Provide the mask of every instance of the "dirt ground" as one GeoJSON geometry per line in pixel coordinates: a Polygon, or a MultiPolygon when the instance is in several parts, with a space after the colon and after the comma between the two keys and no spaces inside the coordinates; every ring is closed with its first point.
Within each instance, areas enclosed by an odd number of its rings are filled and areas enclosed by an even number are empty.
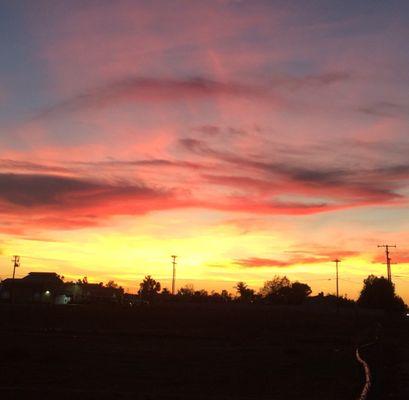
{"type": "MultiPolygon", "coordinates": [[[[355,357],[356,343],[372,340],[373,328],[379,321],[380,316],[344,309],[339,316],[334,312],[313,311],[298,307],[245,306],[236,304],[198,305],[169,304],[125,309],[119,307],[73,306],[41,307],[25,306],[1,306],[0,398],[85,399],[236,399],[316,399],[357,399],[363,384],[363,372],[355,357]]],[[[365,355],[376,368],[375,378],[376,384],[371,398],[400,399],[407,385],[408,347],[406,343],[409,330],[407,321],[401,319],[392,322],[384,321],[380,343],[367,349],[365,355]]]]}

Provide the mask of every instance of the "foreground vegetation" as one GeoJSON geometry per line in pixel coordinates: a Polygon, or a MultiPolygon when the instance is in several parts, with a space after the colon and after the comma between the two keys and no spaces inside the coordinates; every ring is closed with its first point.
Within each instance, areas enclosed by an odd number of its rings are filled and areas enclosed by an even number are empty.
{"type": "Polygon", "coordinates": [[[118,305],[26,306],[17,304],[13,309],[8,305],[1,305],[0,336],[4,345],[0,351],[0,394],[5,398],[13,398],[106,399],[213,399],[241,400],[300,399],[355,399],[362,386],[363,372],[355,357],[355,345],[373,340],[374,328],[380,320],[384,327],[380,345],[365,355],[376,368],[376,390],[386,398],[398,398],[406,388],[398,374],[404,361],[401,357],[407,349],[406,338],[409,332],[406,321],[387,322],[382,314],[342,308],[340,313],[315,311],[305,306],[276,306],[233,302],[225,304],[164,303],[143,307],[126,308],[118,305]]]}

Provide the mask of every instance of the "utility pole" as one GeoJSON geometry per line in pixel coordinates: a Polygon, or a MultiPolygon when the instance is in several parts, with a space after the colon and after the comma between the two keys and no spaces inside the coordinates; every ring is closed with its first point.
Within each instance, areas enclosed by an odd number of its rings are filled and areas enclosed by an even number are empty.
{"type": "Polygon", "coordinates": [[[16,255],[12,257],[13,266],[13,270],[12,283],[10,296],[11,300],[11,303],[14,303],[14,296],[15,276],[16,268],[20,267],[20,256],[16,255]]]}
{"type": "Polygon", "coordinates": [[[394,245],[390,245],[387,244],[383,245],[378,245],[378,248],[385,248],[386,261],[387,269],[387,277],[389,282],[392,283],[391,264],[391,260],[389,250],[389,248],[393,247],[395,248],[398,246],[394,245]]]}
{"type": "Polygon", "coordinates": [[[20,256],[16,255],[15,256],[14,255],[12,259],[13,265],[13,278],[12,278],[14,282],[15,276],[16,267],[17,269],[20,265],[20,256]]]}
{"type": "Polygon", "coordinates": [[[337,314],[339,311],[339,278],[338,267],[341,260],[337,258],[336,259],[332,261],[335,262],[336,268],[336,294],[337,310],[337,314]]]}
{"type": "Polygon", "coordinates": [[[175,255],[173,255],[171,256],[172,260],[173,269],[172,286],[172,295],[175,295],[175,288],[176,270],[176,260],[177,256],[175,255]]]}

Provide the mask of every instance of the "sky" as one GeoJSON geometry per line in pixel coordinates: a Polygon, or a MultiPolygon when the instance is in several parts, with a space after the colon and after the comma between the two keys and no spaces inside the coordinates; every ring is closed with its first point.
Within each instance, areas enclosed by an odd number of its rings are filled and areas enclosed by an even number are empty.
{"type": "Polygon", "coordinates": [[[379,1],[168,0],[132,1],[79,0],[63,1],[0,0],[0,278],[12,275],[11,256],[21,255],[18,278],[32,271],[53,271],[73,280],[86,276],[94,282],[115,280],[132,293],[148,273],[170,288],[172,254],[178,255],[177,287],[190,283],[197,289],[231,290],[239,280],[256,289],[276,274],[308,283],[316,294],[321,291],[335,293],[335,258],[340,258],[340,293],[356,299],[366,275],[386,275],[385,256],[380,244],[391,244],[392,270],[398,294],[409,304],[409,51],[409,2],[402,0],[379,1]]]}

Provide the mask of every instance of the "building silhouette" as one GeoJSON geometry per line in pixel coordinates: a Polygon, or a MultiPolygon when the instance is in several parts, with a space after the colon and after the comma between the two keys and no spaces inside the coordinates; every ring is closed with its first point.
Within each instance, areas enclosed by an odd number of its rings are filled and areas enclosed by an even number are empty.
{"type": "Polygon", "coordinates": [[[97,284],[80,281],[76,282],[64,282],[58,274],[53,272],[31,272],[22,279],[6,279],[0,283],[0,301],[7,303],[32,304],[55,304],[59,305],[70,304],[105,303],[122,303],[124,292],[122,288],[112,287],[106,287],[101,283],[97,284]]]}

